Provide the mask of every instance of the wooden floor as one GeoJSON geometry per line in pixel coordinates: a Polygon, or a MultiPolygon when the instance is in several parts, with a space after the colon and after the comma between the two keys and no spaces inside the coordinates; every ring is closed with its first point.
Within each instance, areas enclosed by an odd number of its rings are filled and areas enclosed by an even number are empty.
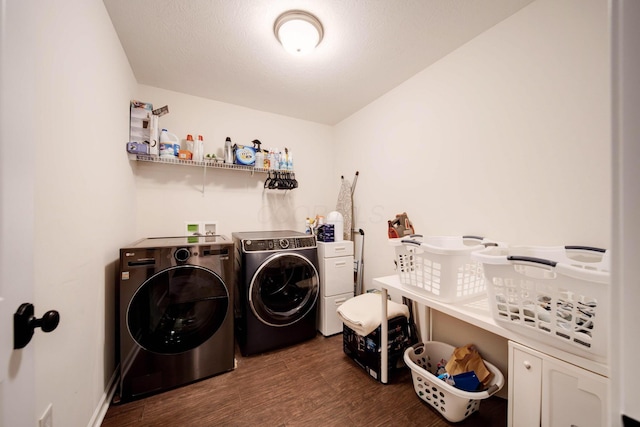
{"type": "Polygon", "coordinates": [[[418,398],[413,389],[410,370],[405,368],[391,377],[390,384],[382,385],[374,380],[342,352],[342,335],[326,338],[319,334],[316,338],[294,346],[260,355],[243,357],[237,352],[237,369],[226,373],[137,401],[109,407],[102,427],[155,426],[394,426],[436,427],[453,425],[460,426],[484,426],[499,427],[506,426],[506,400],[494,397],[482,401],[479,411],[460,423],[450,424],[432,408],[418,398]]]}

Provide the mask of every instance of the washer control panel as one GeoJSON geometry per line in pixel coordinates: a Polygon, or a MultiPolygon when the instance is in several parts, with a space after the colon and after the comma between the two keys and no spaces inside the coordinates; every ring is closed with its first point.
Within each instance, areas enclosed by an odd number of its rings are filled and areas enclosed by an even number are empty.
{"type": "Polygon", "coordinates": [[[316,247],[316,240],[314,236],[306,236],[304,237],[278,238],[272,239],[248,239],[242,240],[242,244],[244,252],[252,252],[275,251],[289,250],[305,248],[312,248],[316,247]]]}

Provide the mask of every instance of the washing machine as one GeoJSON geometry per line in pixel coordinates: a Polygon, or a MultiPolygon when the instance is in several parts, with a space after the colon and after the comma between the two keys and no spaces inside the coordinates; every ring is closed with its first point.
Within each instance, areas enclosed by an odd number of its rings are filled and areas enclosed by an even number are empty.
{"type": "Polygon", "coordinates": [[[120,369],[119,391],[114,402],[126,402],[180,386],[234,369],[235,360],[233,294],[235,275],[233,264],[233,242],[226,236],[189,236],[144,239],[120,250],[120,270],[117,301],[118,358],[120,369]]]}
{"type": "Polygon", "coordinates": [[[289,230],[276,231],[242,232],[232,233],[235,249],[237,281],[235,310],[236,336],[241,353],[246,356],[264,352],[308,340],[316,336],[316,318],[319,289],[318,260],[315,236],[289,230]]]}

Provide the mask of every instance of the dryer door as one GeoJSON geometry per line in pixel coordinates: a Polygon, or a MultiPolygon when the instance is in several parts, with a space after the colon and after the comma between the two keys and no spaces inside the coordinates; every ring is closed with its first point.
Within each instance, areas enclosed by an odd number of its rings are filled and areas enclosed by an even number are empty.
{"type": "Polygon", "coordinates": [[[296,253],[284,253],[280,252],[266,259],[257,270],[251,281],[249,291],[249,304],[256,317],[265,324],[272,326],[286,326],[298,322],[313,309],[318,298],[319,286],[319,277],[316,267],[305,257],[296,253]]]}
{"type": "Polygon", "coordinates": [[[196,348],[213,336],[223,323],[229,308],[229,292],[223,281],[215,272],[199,266],[185,265],[172,267],[157,273],[143,283],[132,298],[127,311],[127,328],[133,339],[144,349],[158,354],[176,354],[196,348]]]}

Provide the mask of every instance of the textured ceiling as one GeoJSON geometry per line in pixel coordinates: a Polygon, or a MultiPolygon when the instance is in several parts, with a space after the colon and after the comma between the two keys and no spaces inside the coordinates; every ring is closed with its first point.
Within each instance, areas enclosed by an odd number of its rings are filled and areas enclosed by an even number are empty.
{"type": "Polygon", "coordinates": [[[336,124],[444,56],[533,1],[529,0],[103,0],[138,82],[147,85],[325,124],[336,124]],[[325,31],[324,39],[312,55],[294,56],[284,51],[273,35],[273,24],[278,15],[289,9],[303,9],[320,18],[325,31]]]}

